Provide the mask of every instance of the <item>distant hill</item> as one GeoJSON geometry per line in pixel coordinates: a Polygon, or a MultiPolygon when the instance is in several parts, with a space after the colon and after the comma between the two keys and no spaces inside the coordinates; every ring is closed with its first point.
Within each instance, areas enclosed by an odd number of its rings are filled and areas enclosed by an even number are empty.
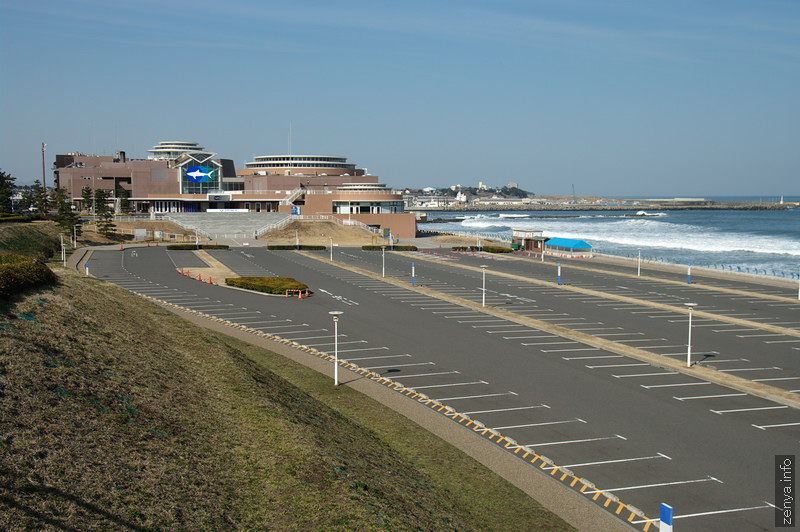
{"type": "MultiPolygon", "coordinates": [[[[417,448],[379,436],[388,428],[368,427],[333,409],[264,366],[269,359],[311,390],[332,388],[328,379],[266,351],[187,323],[176,316],[117,287],[75,273],[59,271],[60,283],[56,288],[29,293],[0,310],[0,530],[459,530],[566,529],[570,528],[520,492],[456,450],[426,443],[417,448]]],[[[343,387],[335,393],[357,411],[376,411],[378,418],[394,419],[358,393],[343,387]]],[[[422,431],[405,423],[402,432],[422,431]]]]}

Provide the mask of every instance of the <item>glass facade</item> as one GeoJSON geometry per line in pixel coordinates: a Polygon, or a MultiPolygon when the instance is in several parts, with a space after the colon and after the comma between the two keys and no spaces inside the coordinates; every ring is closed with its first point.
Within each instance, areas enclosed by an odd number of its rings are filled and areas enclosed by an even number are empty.
{"type": "Polygon", "coordinates": [[[181,194],[205,194],[222,191],[220,172],[222,171],[216,165],[209,163],[209,166],[199,165],[190,166],[188,165],[181,167],[181,194]]]}

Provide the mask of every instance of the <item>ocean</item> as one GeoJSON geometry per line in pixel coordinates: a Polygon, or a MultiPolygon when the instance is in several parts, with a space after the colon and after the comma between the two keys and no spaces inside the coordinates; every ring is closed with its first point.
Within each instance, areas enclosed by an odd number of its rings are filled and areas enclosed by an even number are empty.
{"type": "Polygon", "coordinates": [[[647,216],[636,216],[637,211],[541,211],[427,212],[429,219],[447,220],[440,223],[420,224],[419,229],[510,240],[514,229],[542,230],[545,236],[585,240],[599,253],[635,258],[641,249],[642,259],[661,262],[696,266],[795,279],[800,275],[800,207],[786,210],[683,210],[647,211],[647,216]]]}

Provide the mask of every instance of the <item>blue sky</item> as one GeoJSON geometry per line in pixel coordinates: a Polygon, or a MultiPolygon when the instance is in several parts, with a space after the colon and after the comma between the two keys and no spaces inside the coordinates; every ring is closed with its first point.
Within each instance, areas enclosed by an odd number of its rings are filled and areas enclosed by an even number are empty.
{"type": "Polygon", "coordinates": [[[380,176],[389,186],[410,187],[517,183],[536,194],[572,194],[614,196],[800,195],[800,1],[495,0],[360,1],[136,0],[126,3],[94,0],[52,1],[0,0],[0,167],[26,184],[41,177],[40,143],[46,141],[48,166],[58,152],[111,154],[119,148],[136,158],[160,140],[193,140],[241,166],[254,155],[286,154],[290,123],[293,153],[340,155],[380,176]]]}

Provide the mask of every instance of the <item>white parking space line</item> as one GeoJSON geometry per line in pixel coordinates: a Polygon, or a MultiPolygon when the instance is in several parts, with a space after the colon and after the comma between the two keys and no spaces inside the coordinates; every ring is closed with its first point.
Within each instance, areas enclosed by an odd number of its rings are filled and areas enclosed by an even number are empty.
{"type": "Polygon", "coordinates": [[[733,397],[746,396],[746,393],[731,393],[729,394],[723,394],[709,395],[695,396],[681,397],[673,396],[673,398],[682,401],[689,400],[706,399],[710,399],[726,397],[733,397]]]}
{"type": "Polygon", "coordinates": [[[593,334],[593,336],[600,337],[622,336],[640,335],[644,335],[644,333],[640,332],[625,333],[623,332],[621,333],[607,333],[593,334]]]}
{"type": "MultiPolygon", "coordinates": [[[[339,340],[338,345],[342,345],[360,343],[369,343],[365,340],[356,340],[354,341],[347,341],[343,342],[339,340]]],[[[330,345],[333,345],[338,342],[326,342],[328,343],[314,344],[307,344],[306,347],[318,347],[330,345]]]]}
{"type": "Polygon", "coordinates": [[[467,324],[476,323],[499,323],[505,322],[508,320],[502,319],[486,319],[484,320],[458,320],[457,323],[467,324]]]}
{"type": "Polygon", "coordinates": [[[518,394],[514,392],[506,392],[502,393],[498,393],[475,395],[469,396],[451,397],[447,397],[435,399],[433,400],[440,401],[449,401],[471,399],[493,397],[512,395],[516,396],[518,394]]]}
{"type": "Polygon", "coordinates": [[[621,339],[615,340],[616,342],[621,343],[629,343],[642,342],[663,341],[667,341],[667,339],[663,338],[654,338],[652,339],[621,339]]]}
{"type": "Polygon", "coordinates": [[[422,389],[449,387],[469,385],[488,384],[488,382],[484,381],[474,381],[472,382],[456,383],[444,384],[432,385],[418,386],[414,388],[415,390],[422,389]]]}
{"type": "Polygon", "coordinates": [[[722,481],[713,477],[709,476],[707,478],[701,479],[678,481],[645,485],[631,486],[615,488],[609,488],[602,490],[583,491],[584,495],[588,495],[600,492],[614,492],[657,487],[704,482],[715,481],[722,484],[722,481]]]}
{"type": "Polygon", "coordinates": [[[536,423],[516,425],[495,427],[491,430],[500,430],[507,429],[522,428],[553,425],[579,422],[586,423],[586,421],[578,418],[573,419],[556,421],[536,423]]]}
{"type": "Polygon", "coordinates": [[[401,375],[402,379],[405,379],[415,377],[423,377],[443,375],[450,374],[459,374],[459,371],[445,371],[443,372],[435,372],[419,374],[407,375],[401,375]]]}
{"type": "MultiPolygon", "coordinates": [[[[673,519],[687,518],[728,513],[732,513],[736,512],[770,508],[770,507],[774,508],[775,506],[771,504],[765,504],[767,505],[749,507],[737,508],[720,510],[679,515],[673,515],[673,519]]],[[[631,521],[631,524],[639,524],[649,522],[657,522],[661,519],[648,519],[644,520],[637,520],[631,521]]]]}
{"type": "Polygon", "coordinates": [[[568,344],[576,344],[579,342],[575,341],[559,341],[557,342],[550,342],[528,343],[521,343],[521,345],[526,346],[547,345],[568,344]]]}
{"type": "Polygon", "coordinates": [[[364,369],[374,370],[375,369],[384,369],[391,368],[408,367],[428,365],[436,365],[432,362],[424,362],[422,363],[415,363],[403,364],[383,366],[378,366],[364,367],[364,369]]]}
{"type": "Polygon", "coordinates": [[[629,367],[640,366],[649,366],[649,363],[632,363],[628,364],[620,364],[600,365],[594,366],[588,365],[584,366],[590,369],[607,368],[629,367]]]}
{"type": "Polygon", "coordinates": [[[673,460],[670,457],[659,452],[657,455],[641,457],[630,458],[610,460],[602,461],[571,464],[567,464],[560,466],[552,466],[541,468],[545,470],[554,469],[560,467],[565,467],[569,468],[609,464],[656,459],[662,459],[673,460]]]}
{"type": "Polygon", "coordinates": [[[764,334],[742,335],[735,335],[740,338],[762,337],[772,337],[785,336],[785,335],[777,333],[773,333],[771,334],[764,334]]]}
{"type": "Polygon", "coordinates": [[[712,384],[709,382],[692,382],[688,383],[665,384],[659,385],[639,385],[646,389],[656,388],[675,387],[690,386],[703,385],[707,385],[712,384]]]}
{"type": "Polygon", "coordinates": [[[777,381],[798,380],[800,377],[779,377],[777,378],[771,378],[753,379],[752,378],[753,382],[758,382],[777,381]]]}
{"type": "Polygon", "coordinates": [[[715,410],[711,409],[710,411],[717,414],[733,413],[744,412],[758,411],[765,410],[773,410],[790,408],[787,406],[771,406],[769,407],[764,407],[744,408],[740,409],[720,410],[715,410]]]}
{"type": "Polygon", "coordinates": [[[351,352],[357,352],[373,350],[388,350],[389,348],[384,346],[382,347],[367,348],[359,349],[339,350],[340,353],[351,352]]]}
{"type": "Polygon", "coordinates": [[[557,349],[541,350],[541,352],[546,353],[568,352],[587,351],[599,351],[599,348],[588,347],[586,348],[579,348],[561,349],[557,349]]]}
{"type": "Polygon", "coordinates": [[[620,358],[624,358],[624,355],[598,355],[596,356],[591,356],[569,357],[562,357],[562,359],[567,360],[578,360],[597,359],[620,358]]]}
{"type": "Polygon", "coordinates": [[[486,410],[480,411],[474,411],[462,412],[462,414],[468,415],[490,413],[513,411],[532,409],[543,408],[550,408],[550,406],[543,404],[538,405],[534,405],[518,407],[514,407],[497,409],[486,410]]]}
{"type": "Polygon", "coordinates": [[[717,371],[729,373],[730,372],[755,371],[774,370],[779,370],[782,368],[776,367],[767,367],[765,368],[747,368],[729,369],[725,369],[719,370],[717,371]]]}
{"type": "MultiPolygon", "coordinates": [[[[577,328],[572,330],[579,331],[585,331],[606,330],[620,330],[623,328],[621,327],[596,327],[592,328],[577,328]]],[[[638,334],[642,334],[644,333],[640,333],[638,334]]]]}
{"type": "Polygon", "coordinates": [[[616,375],[612,375],[613,377],[618,378],[624,378],[645,377],[654,376],[675,375],[679,372],[654,372],[656,373],[632,374],[616,375]]]}
{"type": "Polygon", "coordinates": [[[751,425],[762,430],[765,430],[769,428],[773,428],[791,426],[796,426],[800,425],[800,422],[796,422],[792,423],[777,424],[769,425],[765,425],[761,426],[754,424],[751,425]]]}
{"type": "MultiPolygon", "coordinates": [[[[308,337],[294,338],[291,340],[296,341],[301,341],[315,339],[329,338],[333,338],[333,335],[325,335],[323,336],[316,336],[308,337]]],[[[303,331],[303,335],[304,334],[309,331],[303,331]]],[[[342,336],[341,334],[340,337],[342,336]]]]}
{"type": "Polygon", "coordinates": [[[535,335],[533,336],[525,336],[505,337],[505,336],[502,338],[508,340],[519,339],[544,338],[559,338],[558,336],[552,335],[535,335]]]}
{"type": "Polygon", "coordinates": [[[407,354],[400,354],[396,355],[384,355],[367,357],[351,358],[346,359],[352,361],[368,360],[377,359],[393,358],[406,357],[410,357],[413,355],[407,354]]]}
{"type": "Polygon", "coordinates": [[[770,344],[781,343],[800,343],[800,340],[774,340],[772,341],[765,341],[764,343],[770,344]]]}
{"type": "MultiPolygon", "coordinates": [[[[487,325],[471,326],[474,328],[479,328],[500,327],[527,327],[526,325],[518,324],[508,324],[506,325],[487,325]]],[[[486,331],[490,333],[493,332],[497,333],[502,332],[510,332],[508,331],[486,331]]]]}
{"type": "Polygon", "coordinates": [[[569,440],[548,442],[544,442],[524,445],[526,446],[534,448],[547,446],[551,446],[569,444],[590,442],[617,439],[627,440],[628,439],[620,435],[616,435],[605,437],[599,437],[583,439],[569,440]]]}

